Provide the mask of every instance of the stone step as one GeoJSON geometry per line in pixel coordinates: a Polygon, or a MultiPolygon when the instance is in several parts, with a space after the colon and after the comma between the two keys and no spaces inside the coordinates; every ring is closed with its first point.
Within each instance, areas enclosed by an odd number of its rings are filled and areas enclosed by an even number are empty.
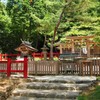
{"type": "MultiPolygon", "coordinates": [[[[56,75],[54,76],[30,76],[26,79],[25,80],[20,82],[21,84],[18,85],[17,88],[16,87],[14,91],[12,91],[12,96],[8,99],[6,100],[76,100],[77,96],[79,96],[79,95],[84,89],[88,89],[88,87],[89,87],[95,82],[96,78],[97,77],[91,76],[92,77],[88,76],[68,76],[60,75],[56,75]]],[[[20,75],[17,75],[16,78],[19,78],[20,78],[20,75]]],[[[15,77],[16,76],[12,77],[13,78],[15,78],[15,77]]]]}
{"type": "Polygon", "coordinates": [[[41,90],[29,89],[21,89],[23,90],[19,89],[15,89],[12,94],[14,95],[12,96],[23,96],[30,97],[43,98],[54,98],[59,99],[57,98],[66,99],[75,99],[81,92],[82,91],[74,90],[70,90],[72,91],[68,90],[70,91],[62,90],[52,90],[54,89],[48,90],[43,90],[39,89],[41,90]]]}
{"type": "Polygon", "coordinates": [[[29,97],[21,96],[17,96],[15,97],[11,97],[8,99],[6,100],[77,100],[75,99],[62,99],[50,98],[41,98],[29,97]]]}
{"type": "Polygon", "coordinates": [[[23,83],[18,86],[20,89],[26,89],[24,88],[31,89],[54,89],[58,90],[56,89],[63,90],[77,90],[82,89],[82,90],[87,88],[92,85],[92,83],[88,83],[84,84],[86,83],[82,84],[78,84],[68,83],[55,83],[41,82],[27,82],[29,83],[24,83],[23,85],[23,83]]]}
{"type": "MultiPolygon", "coordinates": [[[[68,76],[64,75],[53,75],[39,76],[31,76],[29,75],[27,79],[27,80],[32,81],[41,81],[46,82],[44,81],[53,82],[65,82],[63,83],[70,82],[68,83],[73,82],[71,83],[75,82],[73,83],[77,82],[75,83],[80,83],[87,82],[85,83],[91,82],[96,80],[96,77],[94,76],[79,76],[73,75],[75,76],[70,76],[66,75],[68,76]]],[[[11,78],[19,78],[23,77],[23,74],[20,74],[16,75],[11,75],[11,78]]]]}
{"type": "Polygon", "coordinates": [[[95,76],[71,76],[57,75],[59,76],[55,75],[57,76],[35,76],[27,79],[31,81],[31,82],[35,81],[33,82],[48,82],[51,83],[49,82],[60,83],[88,83],[93,82],[97,79],[96,78],[95,76]]]}

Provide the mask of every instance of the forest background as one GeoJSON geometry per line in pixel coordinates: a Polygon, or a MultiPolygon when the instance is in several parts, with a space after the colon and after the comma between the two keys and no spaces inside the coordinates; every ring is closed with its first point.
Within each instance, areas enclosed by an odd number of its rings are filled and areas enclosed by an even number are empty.
{"type": "MultiPolygon", "coordinates": [[[[50,48],[51,43],[54,35],[54,30],[57,28],[57,31],[55,37],[55,43],[58,42],[65,42],[66,38],[66,36],[78,36],[85,35],[83,36],[91,35],[95,35],[94,41],[99,42],[100,44],[100,0],[9,0],[5,2],[0,1],[0,52],[3,53],[16,53],[15,48],[18,47],[21,42],[21,39],[27,41],[31,42],[33,47],[37,48],[38,50],[38,52],[40,52],[42,47],[43,47],[44,43],[50,48]],[[59,21],[60,21],[58,28],[56,26],[59,21]],[[62,13],[62,17],[61,15],[62,13]]],[[[56,51],[56,47],[52,50],[56,51]]]]}

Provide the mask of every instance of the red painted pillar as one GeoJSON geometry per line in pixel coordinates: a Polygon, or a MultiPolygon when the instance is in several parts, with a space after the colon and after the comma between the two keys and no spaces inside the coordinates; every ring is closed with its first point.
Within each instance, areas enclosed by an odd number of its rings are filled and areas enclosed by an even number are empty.
{"type": "Polygon", "coordinates": [[[0,61],[2,61],[2,54],[0,54],[0,61]]]}
{"type": "Polygon", "coordinates": [[[11,58],[8,57],[7,66],[7,76],[10,77],[11,71],[11,58]]]}
{"type": "Polygon", "coordinates": [[[28,77],[27,73],[28,75],[28,60],[26,55],[24,58],[24,78],[27,78],[28,77]]]}

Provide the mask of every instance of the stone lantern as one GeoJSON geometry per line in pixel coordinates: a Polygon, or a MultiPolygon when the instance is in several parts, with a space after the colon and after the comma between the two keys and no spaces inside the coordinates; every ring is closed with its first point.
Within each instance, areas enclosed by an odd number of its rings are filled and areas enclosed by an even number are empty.
{"type": "Polygon", "coordinates": [[[44,60],[47,60],[47,51],[48,49],[45,44],[42,49],[41,47],[44,57],[44,60]]]}

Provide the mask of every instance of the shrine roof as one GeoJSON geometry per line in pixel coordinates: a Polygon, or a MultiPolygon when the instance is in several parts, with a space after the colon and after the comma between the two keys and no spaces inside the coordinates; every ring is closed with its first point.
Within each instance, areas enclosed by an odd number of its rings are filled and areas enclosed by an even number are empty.
{"type": "Polygon", "coordinates": [[[36,48],[32,47],[31,43],[27,41],[21,41],[23,42],[19,45],[20,46],[15,49],[17,51],[21,51],[21,48],[26,47],[27,49],[27,50],[36,52],[37,51],[38,51],[36,48]]]}

